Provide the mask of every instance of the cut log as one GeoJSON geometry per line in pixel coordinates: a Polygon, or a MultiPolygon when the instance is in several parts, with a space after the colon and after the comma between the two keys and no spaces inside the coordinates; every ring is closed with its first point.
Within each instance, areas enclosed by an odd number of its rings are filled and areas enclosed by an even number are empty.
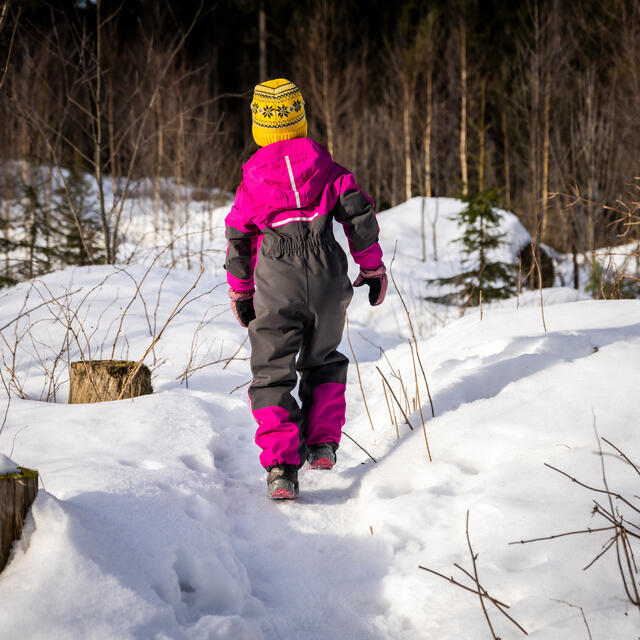
{"type": "Polygon", "coordinates": [[[131,374],[135,369],[138,363],[131,361],[105,360],[71,362],[70,377],[69,403],[90,403],[116,400],[121,398],[130,398],[153,393],[150,370],[143,364],[131,379],[131,374]]]}
{"type": "Polygon", "coordinates": [[[7,475],[0,475],[0,571],[3,570],[8,560],[13,542],[22,535],[23,525],[27,512],[34,500],[38,490],[38,474],[35,470],[19,467],[18,472],[7,475]]]}

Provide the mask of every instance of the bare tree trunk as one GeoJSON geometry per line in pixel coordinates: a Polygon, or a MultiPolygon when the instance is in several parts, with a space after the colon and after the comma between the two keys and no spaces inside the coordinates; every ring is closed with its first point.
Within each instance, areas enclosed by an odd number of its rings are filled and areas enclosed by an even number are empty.
{"type": "Polygon", "coordinates": [[[548,194],[549,172],[549,154],[550,142],[549,138],[550,120],[550,94],[551,88],[550,71],[547,69],[545,77],[544,117],[543,130],[543,147],[542,170],[542,189],[541,216],[542,214],[540,238],[543,242],[545,240],[548,222],[548,194]]]}
{"type": "Polygon", "coordinates": [[[261,0],[259,7],[259,25],[258,29],[259,35],[259,71],[260,77],[259,82],[264,82],[267,78],[267,37],[266,18],[265,1],[261,0]]]}
{"type": "Polygon", "coordinates": [[[102,112],[101,108],[102,92],[101,82],[102,76],[101,57],[102,53],[101,32],[101,0],[96,0],[96,33],[95,82],[93,99],[94,105],[94,133],[95,137],[94,144],[94,175],[98,192],[100,216],[103,228],[105,253],[105,263],[110,264],[114,262],[113,250],[116,240],[112,236],[105,205],[101,159],[102,143],[102,112]]]}
{"type": "Polygon", "coordinates": [[[459,146],[460,150],[461,179],[462,185],[462,195],[467,197],[468,193],[467,149],[467,71],[466,46],[466,25],[464,19],[460,20],[460,58],[461,68],[460,72],[461,94],[460,136],[459,146]]]}
{"type": "Polygon", "coordinates": [[[511,196],[510,173],[509,145],[507,121],[506,106],[503,106],[502,114],[501,118],[502,122],[503,146],[504,177],[505,189],[505,201],[507,210],[511,211],[511,196]]]}
{"type": "Polygon", "coordinates": [[[427,71],[426,88],[426,115],[425,138],[425,196],[428,198],[432,197],[431,176],[431,141],[432,119],[432,100],[433,78],[433,66],[430,61],[427,71]]]}
{"type": "Polygon", "coordinates": [[[478,167],[478,186],[479,192],[483,192],[484,188],[485,148],[485,118],[486,96],[486,79],[483,77],[481,81],[481,94],[479,140],[478,167]]]}
{"type": "Polygon", "coordinates": [[[405,199],[410,201],[412,194],[411,190],[412,180],[411,151],[410,106],[410,85],[409,78],[405,77],[403,80],[404,102],[403,123],[405,179],[405,199]]]}
{"type": "Polygon", "coordinates": [[[332,117],[329,98],[329,80],[328,57],[326,54],[323,59],[322,68],[322,82],[323,104],[323,113],[326,125],[327,135],[327,147],[329,152],[333,157],[334,151],[334,137],[332,117]]]}
{"type": "Polygon", "coordinates": [[[421,238],[422,258],[422,262],[425,262],[427,257],[426,244],[426,225],[425,220],[426,210],[428,199],[427,201],[426,197],[422,199],[421,216],[421,238]]]}
{"type": "Polygon", "coordinates": [[[119,176],[115,138],[115,109],[114,100],[113,77],[113,69],[109,69],[107,90],[108,128],[109,162],[110,170],[112,177],[112,190],[115,199],[119,181],[119,176]]]}
{"type": "Polygon", "coordinates": [[[186,259],[187,269],[191,270],[191,263],[189,241],[189,224],[188,205],[187,188],[184,180],[185,148],[184,110],[180,104],[178,123],[178,146],[176,174],[179,198],[184,209],[184,225],[186,245],[186,259]]]}
{"type": "Polygon", "coordinates": [[[159,94],[157,101],[156,99],[157,139],[157,163],[153,178],[154,236],[157,240],[159,234],[160,222],[160,191],[162,183],[164,179],[164,124],[162,116],[162,100],[159,94]]]}

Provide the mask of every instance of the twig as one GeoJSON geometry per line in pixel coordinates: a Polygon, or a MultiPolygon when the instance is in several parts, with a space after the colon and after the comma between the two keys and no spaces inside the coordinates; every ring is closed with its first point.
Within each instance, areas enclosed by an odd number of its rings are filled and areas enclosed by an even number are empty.
{"type": "Polygon", "coordinates": [[[480,585],[478,574],[476,559],[471,543],[469,533],[469,510],[467,510],[466,517],[466,530],[465,528],[467,542],[472,561],[474,577],[477,589],[477,593],[480,601],[483,612],[491,633],[494,640],[498,640],[494,630],[485,605],[480,585]]]}
{"type": "Polygon", "coordinates": [[[547,463],[543,463],[549,468],[561,474],[580,486],[595,492],[604,494],[619,500],[640,514],[640,509],[634,505],[620,494],[606,489],[601,489],[591,486],[580,481],[576,478],[561,470],[547,463]]]}
{"type": "Polygon", "coordinates": [[[0,435],[1,435],[7,421],[11,402],[11,396],[12,395],[8,394],[7,404],[5,409],[2,423],[0,426],[0,435]]]}
{"type": "Polygon", "coordinates": [[[118,396],[118,400],[122,399],[127,391],[131,383],[142,366],[145,358],[160,340],[166,329],[171,322],[188,304],[195,299],[189,300],[185,303],[183,302],[187,297],[197,286],[204,273],[204,269],[201,269],[196,279],[193,284],[189,289],[180,299],[176,304],[158,333],[154,337],[149,346],[127,377],[118,396]]]}
{"type": "MultiPolygon", "coordinates": [[[[434,570],[423,566],[418,564],[418,568],[426,571],[444,579],[445,580],[461,588],[474,594],[477,594],[477,590],[469,587],[457,581],[451,576],[447,576],[434,570]]],[[[503,607],[508,608],[510,606],[488,595],[484,597],[487,597],[493,604],[498,604],[503,607]]]]}
{"type": "Polygon", "coordinates": [[[398,400],[393,390],[388,381],[378,366],[376,366],[376,369],[381,376],[383,380],[386,384],[391,394],[404,418],[407,425],[413,430],[413,426],[411,424],[407,415],[398,400]]]}
{"type": "Polygon", "coordinates": [[[425,422],[422,410],[422,404],[420,398],[419,389],[415,359],[413,346],[410,339],[408,340],[411,351],[415,382],[416,384],[416,398],[424,436],[426,448],[429,460],[432,461],[432,458],[428,441],[425,422]]]}
{"type": "Polygon", "coordinates": [[[416,354],[423,376],[430,404],[431,405],[432,417],[435,417],[435,413],[434,406],[427,379],[422,362],[414,329],[410,313],[402,295],[396,283],[392,269],[396,254],[397,248],[397,240],[393,251],[394,253],[389,268],[389,272],[395,289],[404,308],[416,349],[416,354]]]}
{"type": "Polygon", "coordinates": [[[234,392],[250,384],[253,380],[253,378],[252,378],[247,381],[237,386],[229,392],[228,396],[229,395],[233,394],[234,392]]]}
{"type": "Polygon", "coordinates": [[[391,406],[389,402],[385,384],[384,381],[381,381],[382,386],[386,403],[387,403],[388,410],[391,424],[395,425],[397,436],[398,440],[399,438],[399,432],[396,421],[394,420],[394,416],[392,415],[391,406]]]}
{"type": "Polygon", "coordinates": [[[575,605],[563,600],[558,600],[552,598],[552,600],[559,603],[564,604],[570,607],[579,609],[581,613],[584,622],[587,630],[589,639],[592,640],[592,635],[583,609],[581,606],[575,605]]]}
{"type": "Polygon", "coordinates": [[[589,534],[602,531],[609,531],[617,528],[614,526],[607,526],[609,527],[595,528],[590,528],[568,532],[530,539],[509,542],[508,545],[522,544],[526,544],[541,541],[550,540],[562,537],[581,534],[589,534]]]}
{"type": "Polygon", "coordinates": [[[608,440],[603,437],[601,439],[610,446],[617,451],[622,458],[640,475],[640,467],[639,467],[629,459],[627,455],[623,453],[620,449],[608,440]]]}
{"type": "Polygon", "coordinates": [[[587,570],[597,562],[600,558],[604,556],[609,549],[616,543],[617,536],[617,532],[603,547],[602,551],[597,554],[583,569],[583,572],[587,570]]]}
{"type": "Polygon", "coordinates": [[[375,431],[374,426],[370,412],[368,406],[362,382],[358,361],[356,356],[350,339],[350,335],[348,314],[345,314],[347,334],[347,339],[354,361],[356,368],[357,375],[362,396],[365,408],[370,424],[372,431],[375,431]]]}
{"type": "Polygon", "coordinates": [[[377,463],[377,460],[363,447],[352,437],[347,433],[344,431],[342,431],[342,435],[346,436],[349,439],[365,453],[368,457],[372,459],[374,463],[377,463]]]}
{"type": "Polygon", "coordinates": [[[247,335],[238,347],[237,349],[232,356],[228,359],[226,363],[223,367],[222,370],[226,369],[229,364],[235,359],[237,355],[248,340],[248,333],[247,335]]]}
{"type": "Polygon", "coordinates": [[[53,302],[56,302],[61,299],[67,296],[71,296],[80,291],[80,288],[72,292],[68,292],[56,298],[46,300],[32,308],[20,314],[13,319],[2,327],[0,327],[0,333],[6,329],[14,323],[23,317],[28,315],[34,311],[53,302]]]}
{"type": "MultiPolygon", "coordinates": [[[[510,609],[510,606],[500,602],[491,597],[487,591],[482,585],[478,585],[481,590],[484,597],[491,601],[494,606],[517,627],[525,634],[523,635],[528,635],[527,631],[513,618],[503,609],[510,609]]],[[[465,569],[455,562],[453,565],[461,571],[471,579],[474,580],[474,577],[465,569]]]]}

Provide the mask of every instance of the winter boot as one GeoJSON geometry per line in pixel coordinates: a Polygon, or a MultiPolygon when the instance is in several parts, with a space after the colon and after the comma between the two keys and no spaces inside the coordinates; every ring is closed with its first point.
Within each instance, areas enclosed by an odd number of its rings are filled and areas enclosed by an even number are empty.
{"type": "Polygon", "coordinates": [[[331,470],[336,462],[336,455],[335,451],[337,447],[334,443],[320,443],[322,444],[310,445],[309,448],[309,452],[307,456],[307,460],[310,469],[318,469],[331,470]]]}
{"type": "Polygon", "coordinates": [[[287,499],[293,499],[298,496],[299,489],[296,465],[283,464],[271,467],[268,471],[267,481],[269,498],[276,500],[287,499]]]}

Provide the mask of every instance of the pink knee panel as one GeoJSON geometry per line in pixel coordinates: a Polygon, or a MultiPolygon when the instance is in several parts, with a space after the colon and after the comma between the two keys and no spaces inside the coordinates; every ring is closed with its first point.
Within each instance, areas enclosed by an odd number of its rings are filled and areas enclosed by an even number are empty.
{"type": "Polygon", "coordinates": [[[308,416],[306,434],[306,441],[309,445],[329,442],[340,443],[341,429],[345,422],[345,384],[331,382],[319,385],[313,389],[313,403],[308,416]]]}

